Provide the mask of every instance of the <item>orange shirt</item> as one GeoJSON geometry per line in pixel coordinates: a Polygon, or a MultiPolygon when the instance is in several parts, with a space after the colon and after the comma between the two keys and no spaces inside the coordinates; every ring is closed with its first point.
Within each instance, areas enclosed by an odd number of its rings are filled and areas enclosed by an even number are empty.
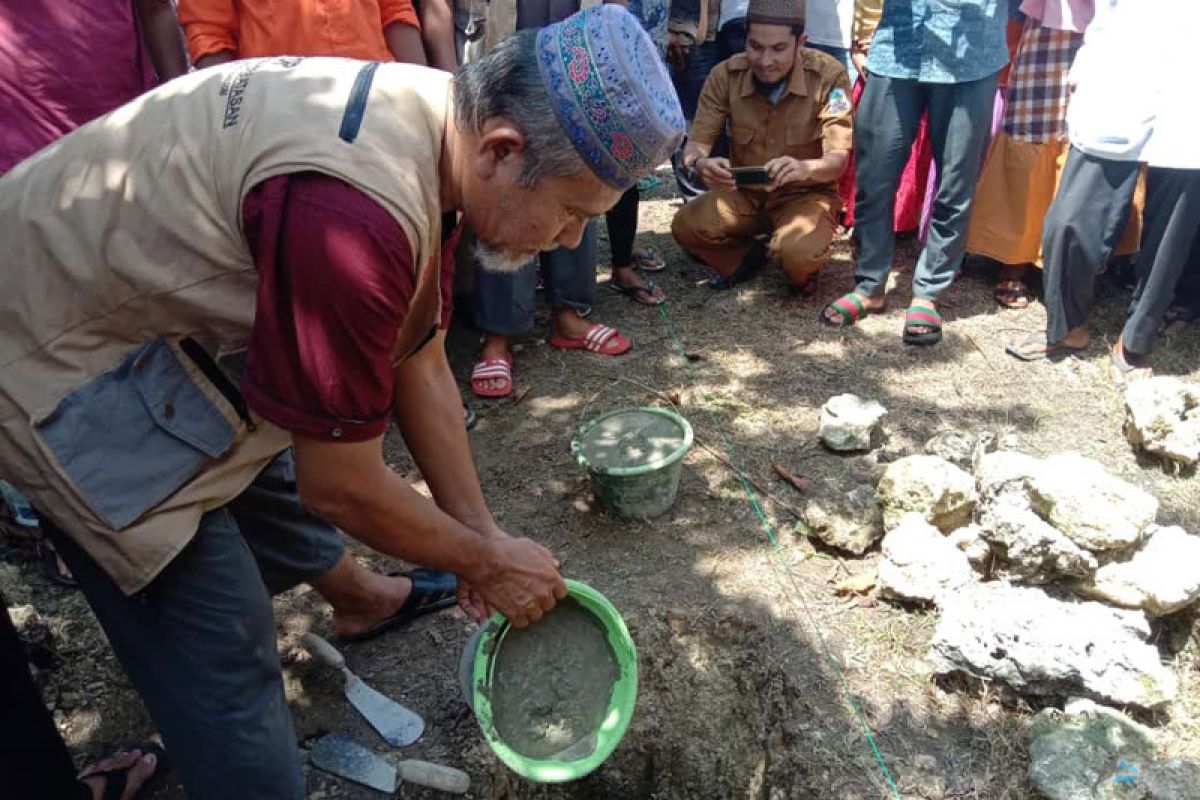
{"type": "Polygon", "coordinates": [[[282,55],[309,56],[338,56],[379,61],[394,61],[384,38],[383,29],[396,22],[416,27],[420,25],[411,0],[179,0],[178,13],[186,32],[188,48],[193,62],[204,56],[227,50],[239,58],[282,55]]]}

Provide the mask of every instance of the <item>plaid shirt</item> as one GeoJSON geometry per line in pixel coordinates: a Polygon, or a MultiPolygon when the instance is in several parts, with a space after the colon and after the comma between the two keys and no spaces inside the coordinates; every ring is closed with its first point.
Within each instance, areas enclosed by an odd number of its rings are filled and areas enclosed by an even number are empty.
{"type": "Polygon", "coordinates": [[[1013,139],[1034,143],[1060,141],[1067,139],[1066,110],[1069,95],[1068,76],[1071,65],[1083,41],[1083,34],[1040,27],[1036,20],[1028,19],[1014,59],[1005,112],[1004,129],[1013,139]]]}
{"type": "Polygon", "coordinates": [[[888,0],[884,5],[883,16],[870,47],[867,68],[870,73],[888,77],[932,83],[963,83],[982,79],[1000,70],[1008,61],[1005,31],[1008,17],[1007,0],[888,0]]]}

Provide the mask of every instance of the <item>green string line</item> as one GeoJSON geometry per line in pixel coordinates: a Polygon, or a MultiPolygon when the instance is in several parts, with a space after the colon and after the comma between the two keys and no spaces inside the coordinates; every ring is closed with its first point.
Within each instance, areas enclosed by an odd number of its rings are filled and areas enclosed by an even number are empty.
{"type": "MultiPolygon", "coordinates": [[[[785,573],[792,588],[793,602],[797,598],[820,642],[826,658],[836,674],[847,704],[853,713],[865,737],[886,784],[895,799],[903,800],[903,796],[879,747],[875,735],[851,692],[847,679],[800,590],[793,571],[780,563],[784,551],[778,540],[774,528],[768,519],[748,478],[734,460],[734,450],[722,427],[717,424],[707,403],[701,406],[711,427],[718,435],[730,465],[742,487],[744,493],[771,547],[771,562],[779,578],[785,573]]],[[[667,303],[658,304],[660,316],[683,362],[690,385],[699,387],[694,369],[667,309],[667,303]]]]}

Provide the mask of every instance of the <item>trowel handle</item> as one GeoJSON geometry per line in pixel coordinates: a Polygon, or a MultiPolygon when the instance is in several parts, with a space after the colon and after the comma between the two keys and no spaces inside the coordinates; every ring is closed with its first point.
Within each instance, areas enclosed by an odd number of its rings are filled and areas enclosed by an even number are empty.
{"type": "Polygon", "coordinates": [[[313,633],[309,632],[302,635],[300,641],[303,647],[316,658],[328,666],[336,668],[343,668],[345,664],[343,655],[324,639],[313,633]]]}
{"type": "Polygon", "coordinates": [[[469,788],[469,777],[464,771],[420,760],[401,760],[396,767],[402,781],[450,793],[465,794],[469,788]]]}

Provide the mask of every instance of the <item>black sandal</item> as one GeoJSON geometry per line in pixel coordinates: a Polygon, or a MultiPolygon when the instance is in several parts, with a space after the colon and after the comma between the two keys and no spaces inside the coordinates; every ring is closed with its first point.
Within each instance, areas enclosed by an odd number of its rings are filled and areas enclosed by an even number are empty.
{"type": "Polygon", "coordinates": [[[411,580],[412,589],[407,599],[393,615],[358,633],[338,638],[341,643],[360,643],[377,637],[393,629],[407,625],[420,617],[457,604],[457,577],[451,573],[425,568],[418,568],[406,573],[399,573],[411,580]]]}
{"type": "MultiPolygon", "coordinates": [[[[171,768],[169,756],[162,746],[151,740],[136,745],[125,752],[138,752],[141,756],[154,755],[156,759],[154,770],[134,797],[144,796],[171,768]]],[[[102,800],[121,800],[128,783],[128,774],[138,762],[125,768],[106,770],[95,770],[79,774],[76,779],[81,782],[86,778],[99,777],[105,780],[102,800]]]]}

